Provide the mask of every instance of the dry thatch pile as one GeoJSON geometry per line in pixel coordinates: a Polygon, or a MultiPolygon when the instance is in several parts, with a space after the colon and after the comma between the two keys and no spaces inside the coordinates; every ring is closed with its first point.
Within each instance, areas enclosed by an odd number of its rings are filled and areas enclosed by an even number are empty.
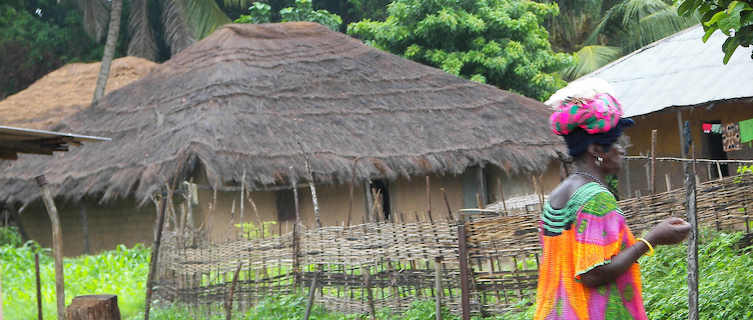
{"type": "Polygon", "coordinates": [[[379,177],[390,178],[437,173],[457,174],[474,164],[495,164],[513,173],[541,171],[564,150],[562,142],[547,129],[548,110],[542,103],[486,85],[475,83],[367,46],[357,40],[314,23],[286,23],[261,25],[228,25],[176,55],[141,80],[111,93],[92,106],[66,119],[56,129],[112,138],[113,142],[88,145],[54,159],[18,161],[3,173],[0,201],[32,201],[39,192],[29,179],[44,171],[59,196],[75,202],[85,196],[105,201],[133,196],[143,203],[159,187],[172,179],[204,175],[213,186],[237,185],[246,171],[246,185],[252,190],[308,179],[304,159],[309,158],[316,183],[348,183],[354,167],[358,179],[379,177]]]}
{"type": "MultiPolygon", "coordinates": [[[[101,63],[74,63],[68,64],[46,75],[24,90],[8,97],[0,102],[0,124],[5,125],[36,129],[46,129],[59,122],[64,118],[83,109],[91,103],[99,70],[101,63]]],[[[136,57],[123,57],[113,61],[110,74],[108,80],[106,94],[142,78],[152,70],[157,64],[148,60],[136,57]]]]}

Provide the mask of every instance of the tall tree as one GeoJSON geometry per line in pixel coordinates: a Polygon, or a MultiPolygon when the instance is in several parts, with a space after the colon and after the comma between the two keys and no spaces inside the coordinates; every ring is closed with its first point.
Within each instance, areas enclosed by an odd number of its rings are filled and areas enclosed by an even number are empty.
{"type": "Polygon", "coordinates": [[[93,98],[94,102],[103,96],[110,71],[110,67],[114,56],[117,39],[119,35],[120,23],[120,19],[122,12],[122,0],[112,0],[111,14],[106,43],[100,69],[97,80],[93,98]]]}
{"type": "Polygon", "coordinates": [[[398,0],[389,5],[388,11],[389,15],[384,22],[366,20],[348,25],[348,33],[364,40],[374,46],[422,63],[438,67],[450,73],[517,92],[538,99],[544,99],[565,83],[556,72],[572,64],[571,55],[553,52],[548,39],[548,34],[542,25],[544,19],[557,14],[557,5],[538,3],[527,0],[496,0],[474,1],[438,0],[398,0]]]}

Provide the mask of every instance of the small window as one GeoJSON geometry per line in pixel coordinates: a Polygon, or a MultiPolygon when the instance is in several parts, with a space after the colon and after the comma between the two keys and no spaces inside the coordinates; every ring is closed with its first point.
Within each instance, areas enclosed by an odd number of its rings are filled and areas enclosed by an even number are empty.
{"type": "Polygon", "coordinates": [[[285,190],[280,190],[276,192],[276,196],[277,218],[278,221],[283,221],[296,220],[295,211],[294,194],[292,189],[287,189],[285,190]]]}

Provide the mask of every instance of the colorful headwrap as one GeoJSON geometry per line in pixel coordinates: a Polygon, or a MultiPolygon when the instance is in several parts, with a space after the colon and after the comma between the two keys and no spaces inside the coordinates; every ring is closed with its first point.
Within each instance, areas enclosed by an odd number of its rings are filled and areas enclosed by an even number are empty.
{"type": "Polygon", "coordinates": [[[619,101],[614,97],[612,89],[606,81],[594,78],[590,78],[577,81],[558,91],[545,103],[553,107],[554,111],[550,118],[550,126],[553,133],[564,137],[568,145],[569,152],[573,157],[584,153],[589,144],[596,143],[607,146],[616,142],[625,127],[631,126],[634,122],[629,119],[621,119],[623,111],[619,101]]]}

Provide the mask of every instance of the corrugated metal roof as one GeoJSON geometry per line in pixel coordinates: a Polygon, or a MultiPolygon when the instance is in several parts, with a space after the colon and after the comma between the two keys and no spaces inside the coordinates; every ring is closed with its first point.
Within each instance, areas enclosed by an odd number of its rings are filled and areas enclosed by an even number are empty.
{"type": "Polygon", "coordinates": [[[14,127],[0,126],[0,159],[13,160],[17,159],[17,153],[45,154],[50,155],[54,152],[59,151],[68,151],[69,144],[79,145],[83,142],[89,142],[110,141],[110,139],[106,138],[73,134],[31,129],[18,128],[14,127]]]}
{"type": "Polygon", "coordinates": [[[644,47],[584,77],[595,77],[604,79],[612,85],[619,100],[623,105],[626,117],[646,114],[675,106],[691,106],[713,101],[753,97],[753,63],[749,48],[738,48],[727,65],[723,64],[723,54],[721,47],[727,37],[719,31],[715,32],[706,43],[701,42],[704,34],[701,24],[688,29],[644,47]]]}

